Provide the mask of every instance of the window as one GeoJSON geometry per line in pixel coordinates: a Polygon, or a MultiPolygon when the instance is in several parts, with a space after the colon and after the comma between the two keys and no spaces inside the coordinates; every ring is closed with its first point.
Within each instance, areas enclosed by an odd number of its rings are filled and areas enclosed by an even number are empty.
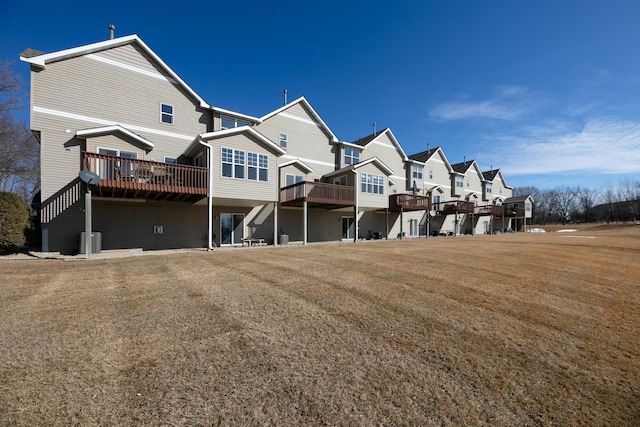
{"type": "Polygon", "coordinates": [[[456,187],[464,188],[464,177],[460,176],[456,176],[455,181],[456,187]]]}
{"type": "Polygon", "coordinates": [[[222,147],[222,156],[221,160],[222,164],[222,177],[233,177],[233,151],[234,150],[222,147]]]}
{"type": "Polygon", "coordinates": [[[415,179],[422,179],[423,177],[423,166],[417,165],[413,165],[412,168],[412,178],[415,179]]]}
{"type": "Polygon", "coordinates": [[[123,159],[99,159],[98,172],[102,179],[124,179],[132,177],[138,164],[124,159],[137,159],[137,153],[105,148],[98,148],[98,154],[121,157],[123,159]]]}
{"type": "Polygon", "coordinates": [[[384,194],[384,177],[367,173],[363,173],[361,177],[361,191],[365,193],[380,194],[384,194]]]}
{"type": "Polygon", "coordinates": [[[244,179],[245,163],[245,152],[240,150],[234,150],[234,177],[240,179],[244,179]]]}
{"type": "Polygon", "coordinates": [[[285,174],[285,186],[287,186],[302,182],[303,180],[303,176],[289,174],[285,174]]]}
{"type": "Polygon", "coordinates": [[[432,179],[433,179],[433,170],[429,170],[429,178],[432,179]]]}
{"type": "Polygon", "coordinates": [[[167,124],[173,124],[174,114],[174,109],[172,105],[166,104],[162,103],[164,104],[161,104],[161,122],[167,124]]]}
{"type": "Polygon", "coordinates": [[[470,187],[470,181],[471,180],[467,179],[467,187],[470,187]]]}
{"type": "Polygon", "coordinates": [[[492,193],[492,183],[487,183],[486,186],[486,191],[488,194],[492,193]]]}
{"type": "Polygon", "coordinates": [[[435,204],[440,203],[441,199],[441,196],[439,195],[433,195],[433,203],[435,204]]]}
{"type": "Polygon", "coordinates": [[[286,149],[287,147],[288,138],[286,133],[279,133],[279,143],[281,148],[286,149]]]}
{"type": "Polygon", "coordinates": [[[345,153],[344,160],[345,165],[352,165],[358,163],[360,160],[360,152],[357,150],[350,148],[346,147],[345,149],[345,153]]]}
{"type": "Polygon", "coordinates": [[[261,181],[266,182],[268,179],[268,159],[267,155],[248,152],[247,155],[247,179],[261,181]]]}
{"type": "Polygon", "coordinates": [[[342,185],[346,186],[347,184],[347,176],[342,176],[338,178],[333,179],[335,180],[332,182],[336,185],[342,185]]]}
{"type": "Polygon", "coordinates": [[[164,162],[168,164],[177,164],[177,160],[176,158],[172,158],[164,156],[164,162]]]}
{"type": "Polygon", "coordinates": [[[249,122],[226,116],[221,116],[221,128],[222,130],[239,127],[242,126],[248,126],[249,122]]]}

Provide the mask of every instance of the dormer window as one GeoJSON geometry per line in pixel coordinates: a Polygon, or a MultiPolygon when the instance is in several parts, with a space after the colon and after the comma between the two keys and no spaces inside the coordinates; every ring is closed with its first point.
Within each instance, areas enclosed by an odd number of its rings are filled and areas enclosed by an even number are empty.
{"type": "Polygon", "coordinates": [[[344,161],[345,165],[353,165],[359,162],[360,160],[360,152],[357,150],[347,147],[345,149],[344,161]]]}
{"type": "Polygon", "coordinates": [[[173,124],[174,114],[174,109],[172,105],[166,104],[162,103],[164,104],[161,104],[161,122],[167,124],[173,124]]]}
{"type": "Polygon", "coordinates": [[[413,165],[412,168],[412,178],[415,179],[420,179],[420,181],[423,177],[423,166],[419,165],[413,165]]]}
{"type": "Polygon", "coordinates": [[[250,123],[246,121],[241,120],[231,117],[225,116],[221,116],[221,130],[229,129],[243,126],[247,126],[251,124],[250,123]]]}

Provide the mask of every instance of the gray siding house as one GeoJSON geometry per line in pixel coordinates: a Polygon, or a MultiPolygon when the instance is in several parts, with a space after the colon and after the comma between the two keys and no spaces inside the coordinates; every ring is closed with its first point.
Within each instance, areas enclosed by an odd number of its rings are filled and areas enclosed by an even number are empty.
{"type": "Polygon", "coordinates": [[[93,231],[101,235],[101,249],[157,249],[241,245],[252,242],[278,245],[279,241],[316,242],[463,233],[465,229],[481,234],[509,228],[513,209],[506,213],[500,208],[513,194],[499,169],[483,173],[474,161],[468,168],[450,164],[441,147],[408,156],[389,127],[352,142],[341,141],[303,96],[258,118],[208,104],[135,34],[50,53],[26,49],[20,57],[31,69],[30,127],[40,142],[41,158],[42,238],[44,251],[71,253],[80,250],[80,236],[85,228],[85,191],[91,189],[93,231]],[[99,176],[100,182],[89,187],[78,177],[82,170],[99,176]]]}

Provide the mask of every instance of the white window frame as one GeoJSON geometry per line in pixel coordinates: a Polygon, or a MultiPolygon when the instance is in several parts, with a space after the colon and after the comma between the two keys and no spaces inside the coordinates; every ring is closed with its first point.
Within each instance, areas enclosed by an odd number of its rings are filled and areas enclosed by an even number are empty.
{"type": "Polygon", "coordinates": [[[289,173],[285,174],[285,187],[299,183],[303,181],[304,181],[304,177],[302,175],[288,174],[289,173]]]}
{"type": "Polygon", "coordinates": [[[492,192],[492,183],[487,183],[486,186],[486,190],[487,194],[491,194],[492,192]]]}
{"type": "Polygon", "coordinates": [[[333,183],[336,185],[341,185],[346,186],[347,184],[347,177],[348,176],[344,175],[337,178],[334,178],[333,183]]]}
{"type": "Polygon", "coordinates": [[[288,141],[288,136],[286,133],[280,132],[279,135],[279,141],[280,147],[286,150],[287,149],[288,141]]]}
{"type": "Polygon", "coordinates": [[[459,188],[464,188],[464,177],[460,176],[456,176],[455,179],[455,186],[459,188]]]}
{"type": "Polygon", "coordinates": [[[433,171],[431,168],[429,171],[429,179],[433,179],[433,171]]]}
{"type": "Polygon", "coordinates": [[[361,173],[361,192],[364,193],[373,194],[384,195],[384,176],[368,173],[361,173]]]}
{"type": "Polygon", "coordinates": [[[360,162],[360,151],[356,149],[348,147],[345,147],[344,152],[344,160],[345,166],[348,165],[352,165],[356,164],[360,162]]]}
{"type": "Polygon", "coordinates": [[[412,218],[410,219],[409,220],[409,236],[412,237],[418,237],[419,235],[419,228],[418,219],[412,218]]]}
{"type": "Polygon", "coordinates": [[[234,128],[242,126],[249,126],[250,122],[244,120],[240,120],[236,118],[231,116],[221,115],[220,118],[220,129],[222,130],[234,128]],[[223,120],[228,120],[233,121],[233,126],[223,126],[223,120]]]}
{"type": "Polygon", "coordinates": [[[174,121],[175,110],[173,104],[161,103],[160,106],[160,121],[162,124],[173,125],[174,121]],[[170,108],[171,112],[165,111],[165,106],[170,108]],[[165,117],[168,118],[169,121],[165,121],[165,117]]]}
{"type": "Polygon", "coordinates": [[[246,159],[247,170],[246,174],[247,180],[263,182],[268,182],[268,157],[266,154],[262,154],[251,152],[247,152],[246,159]],[[251,176],[252,170],[255,174],[255,177],[253,179],[251,176]]]}
{"type": "Polygon", "coordinates": [[[412,165],[412,178],[415,179],[423,179],[423,173],[424,167],[420,165],[414,165],[416,164],[412,165]]]}

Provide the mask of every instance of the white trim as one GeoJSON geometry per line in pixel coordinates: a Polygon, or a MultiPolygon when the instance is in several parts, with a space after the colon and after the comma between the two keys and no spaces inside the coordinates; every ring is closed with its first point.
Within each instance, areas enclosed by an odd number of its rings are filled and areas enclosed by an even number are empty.
{"type": "Polygon", "coordinates": [[[262,120],[259,118],[240,113],[230,110],[218,107],[212,106],[211,109],[213,111],[222,114],[220,115],[225,115],[232,116],[236,118],[240,118],[250,122],[258,123],[262,123],[262,120]]]}
{"type": "Polygon", "coordinates": [[[340,141],[337,143],[351,148],[355,148],[359,150],[359,151],[363,151],[367,149],[367,147],[352,143],[343,141],[340,141]]]}
{"type": "Polygon", "coordinates": [[[389,177],[394,179],[401,180],[406,182],[408,178],[400,176],[390,175],[389,177]]]}
{"type": "Polygon", "coordinates": [[[298,103],[304,104],[311,112],[311,113],[318,122],[315,122],[303,119],[295,116],[287,115],[284,117],[289,117],[312,123],[324,129],[331,137],[331,141],[336,144],[339,140],[318,114],[309,103],[304,96],[303,96],[259,118],[264,121],[276,115],[281,113],[287,109],[298,103]]]}
{"type": "Polygon", "coordinates": [[[306,163],[310,163],[319,165],[324,166],[333,167],[337,166],[333,163],[330,163],[313,160],[311,159],[303,158],[285,154],[281,156],[281,158],[288,159],[304,161],[306,163]]]}
{"type": "Polygon", "coordinates": [[[110,126],[94,128],[77,130],[75,134],[77,137],[84,138],[104,135],[118,133],[122,133],[148,147],[153,148],[154,144],[146,139],[138,135],[119,125],[112,125],[110,126]]]}
{"type": "Polygon", "coordinates": [[[101,62],[114,66],[138,73],[150,77],[166,81],[175,85],[178,85],[178,83],[175,79],[168,77],[161,74],[146,70],[123,63],[99,56],[95,54],[89,54],[85,57],[91,59],[101,62]]]}
{"type": "Polygon", "coordinates": [[[160,123],[164,125],[173,125],[174,123],[174,113],[175,107],[171,104],[170,104],[162,102],[160,104],[160,123]],[[170,107],[171,109],[171,113],[167,113],[162,110],[164,106],[170,107]],[[166,115],[170,117],[170,122],[167,122],[163,121],[163,116],[166,115]]]}
{"type": "Polygon", "coordinates": [[[223,130],[216,131],[199,134],[199,138],[205,141],[211,140],[227,136],[245,132],[250,134],[268,146],[281,155],[287,152],[278,145],[257,131],[253,128],[249,126],[241,126],[239,127],[231,128],[223,130]]]}
{"type": "Polygon", "coordinates": [[[296,116],[286,113],[280,113],[279,116],[299,121],[303,123],[311,125],[316,126],[319,128],[322,128],[321,124],[317,122],[300,117],[296,116]]]}
{"type": "Polygon", "coordinates": [[[279,169],[287,166],[294,165],[299,165],[299,167],[307,171],[306,172],[306,173],[310,173],[314,170],[303,162],[296,158],[296,159],[283,163],[279,165],[278,166],[279,169]]]}
{"type": "Polygon", "coordinates": [[[110,126],[115,125],[119,125],[124,128],[165,136],[186,140],[193,141],[193,136],[184,135],[143,127],[122,123],[115,123],[112,121],[95,118],[46,108],[33,106],[33,112],[41,113],[61,117],[110,126]]]}
{"type": "Polygon", "coordinates": [[[48,63],[59,61],[79,56],[88,55],[108,49],[134,43],[138,43],[143,50],[148,54],[181,86],[195,99],[199,102],[201,108],[209,109],[212,107],[207,103],[190,87],[152,50],[135,34],[108,40],[78,47],[59,51],[28,58],[20,56],[20,60],[24,61],[44,69],[48,63]]]}

